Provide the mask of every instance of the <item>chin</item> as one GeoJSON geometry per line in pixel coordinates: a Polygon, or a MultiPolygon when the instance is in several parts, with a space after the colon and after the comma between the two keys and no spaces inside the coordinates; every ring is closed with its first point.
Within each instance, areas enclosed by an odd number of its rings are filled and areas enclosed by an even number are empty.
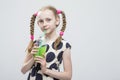
{"type": "Polygon", "coordinates": [[[53,32],[47,31],[46,30],[46,35],[48,35],[52,33],[53,32]]]}

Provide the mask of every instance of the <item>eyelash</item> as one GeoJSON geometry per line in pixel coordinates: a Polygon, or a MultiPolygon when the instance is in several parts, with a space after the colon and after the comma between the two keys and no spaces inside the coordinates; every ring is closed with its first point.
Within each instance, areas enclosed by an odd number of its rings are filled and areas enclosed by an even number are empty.
{"type": "MultiPolygon", "coordinates": [[[[48,19],[45,20],[48,22],[50,22],[52,20],[48,18],[48,19]]],[[[44,22],[42,21],[44,20],[39,20],[40,23],[44,22]]]]}
{"type": "Polygon", "coordinates": [[[39,20],[40,23],[44,22],[42,21],[44,20],[39,20]]]}
{"type": "Polygon", "coordinates": [[[51,19],[46,19],[46,21],[51,21],[51,19]]]}

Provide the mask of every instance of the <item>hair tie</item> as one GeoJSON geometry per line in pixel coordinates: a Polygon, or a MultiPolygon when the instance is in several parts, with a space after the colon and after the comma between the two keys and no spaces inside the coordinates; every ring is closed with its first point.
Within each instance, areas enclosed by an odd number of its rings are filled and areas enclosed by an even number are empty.
{"type": "Polygon", "coordinates": [[[57,10],[57,14],[61,14],[63,12],[61,10],[57,10]]]}
{"type": "Polygon", "coordinates": [[[64,32],[62,31],[60,31],[60,36],[63,36],[64,32]]]}
{"type": "Polygon", "coordinates": [[[36,16],[39,16],[40,15],[40,11],[37,12],[33,14],[36,16]]]}
{"type": "Polygon", "coordinates": [[[34,35],[31,35],[30,38],[32,40],[34,40],[34,35]]]}
{"type": "Polygon", "coordinates": [[[38,12],[34,13],[35,16],[39,15],[38,14],[38,12]]]}

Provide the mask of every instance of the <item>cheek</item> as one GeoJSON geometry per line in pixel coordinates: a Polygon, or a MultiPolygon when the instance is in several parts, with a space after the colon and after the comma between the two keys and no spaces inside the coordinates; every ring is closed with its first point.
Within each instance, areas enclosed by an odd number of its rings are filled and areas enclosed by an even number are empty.
{"type": "Polygon", "coordinates": [[[52,22],[50,25],[54,27],[56,26],[56,22],[52,22]]]}
{"type": "Polygon", "coordinates": [[[38,24],[38,26],[42,31],[43,29],[42,25],[38,24]]]}
{"type": "Polygon", "coordinates": [[[54,24],[52,24],[48,26],[52,29],[56,28],[56,25],[54,24]]]}
{"type": "Polygon", "coordinates": [[[39,22],[37,23],[40,28],[42,28],[42,26],[39,22]]]}

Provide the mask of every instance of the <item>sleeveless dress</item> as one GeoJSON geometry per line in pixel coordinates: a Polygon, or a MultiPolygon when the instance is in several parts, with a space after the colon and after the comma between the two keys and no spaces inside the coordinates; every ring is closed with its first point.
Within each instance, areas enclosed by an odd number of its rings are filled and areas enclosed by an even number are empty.
{"type": "MultiPolygon", "coordinates": [[[[60,72],[64,71],[63,66],[63,57],[62,56],[64,52],[67,48],[70,48],[71,50],[71,45],[66,41],[62,39],[60,43],[57,47],[57,50],[55,50],[53,46],[54,46],[54,41],[49,41],[51,42],[46,43],[47,49],[45,54],[46,60],[46,67],[49,69],[54,70],[60,72]]],[[[38,62],[36,66],[35,63],[31,68],[31,69],[28,76],[27,80],[60,80],[55,78],[49,76],[49,75],[44,74],[41,72],[41,68],[39,63],[38,62]]]]}

